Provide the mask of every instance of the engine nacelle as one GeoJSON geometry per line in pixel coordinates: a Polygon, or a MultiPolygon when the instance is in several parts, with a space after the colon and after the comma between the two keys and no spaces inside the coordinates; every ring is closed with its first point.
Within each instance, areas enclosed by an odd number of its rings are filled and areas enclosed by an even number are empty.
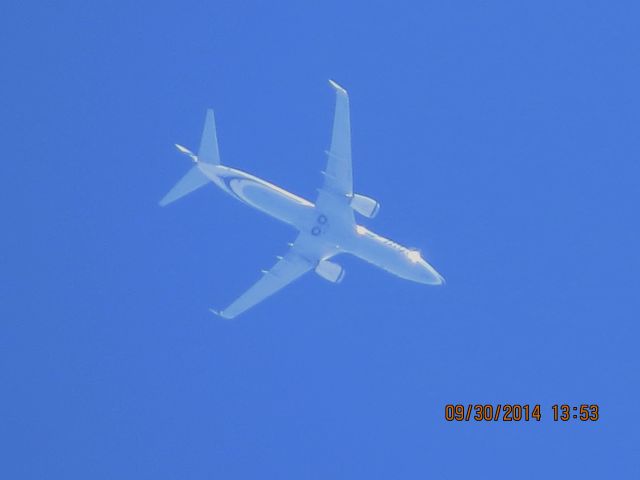
{"type": "Polygon", "coordinates": [[[333,283],[339,283],[343,280],[345,273],[343,267],[335,263],[326,260],[324,261],[320,261],[316,267],[315,272],[324,279],[333,283]]]}
{"type": "Polygon", "coordinates": [[[357,212],[367,218],[374,218],[377,214],[380,207],[379,203],[375,200],[369,197],[362,195],[358,194],[354,194],[351,200],[350,204],[353,210],[357,212]]]}

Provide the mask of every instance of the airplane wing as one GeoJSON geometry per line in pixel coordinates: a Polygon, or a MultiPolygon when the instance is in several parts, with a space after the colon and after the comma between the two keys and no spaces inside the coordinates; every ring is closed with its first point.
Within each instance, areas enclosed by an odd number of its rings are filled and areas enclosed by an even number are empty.
{"type": "Polygon", "coordinates": [[[336,102],[331,145],[330,150],[326,152],[328,157],[327,164],[324,174],[324,182],[319,194],[316,204],[320,210],[328,210],[342,213],[346,220],[354,222],[353,213],[349,203],[353,194],[352,175],[351,144],[350,118],[349,101],[347,91],[331,79],[330,83],[336,92],[336,102]]]}
{"type": "Polygon", "coordinates": [[[247,310],[291,283],[316,266],[318,260],[310,255],[311,250],[301,233],[296,240],[287,254],[283,257],[279,257],[279,261],[268,271],[263,271],[263,277],[224,310],[220,312],[212,311],[225,318],[231,319],[247,310]]]}
{"type": "Polygon", "coordinates": [[[328,162],[324,173],[325,177],[324,188],[341,195],[352,196],[352,174],[350,121],[349,100],[347,92],[335,82],[330,81],[331,86],[336,90],[336,104],[335,108],[331,147],[327,153],[328,157],[328,162]]]}

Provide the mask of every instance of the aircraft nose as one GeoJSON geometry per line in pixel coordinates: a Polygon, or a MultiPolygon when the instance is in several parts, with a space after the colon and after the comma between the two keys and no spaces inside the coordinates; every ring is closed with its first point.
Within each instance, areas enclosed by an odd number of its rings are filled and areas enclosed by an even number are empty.
{"type": "Polygon", "coordinates": [[[423,260],[422,262],[422,283],[430,285],[444,285],[446,282],[443,276],[438,273],[433,267],[423,260]]]}

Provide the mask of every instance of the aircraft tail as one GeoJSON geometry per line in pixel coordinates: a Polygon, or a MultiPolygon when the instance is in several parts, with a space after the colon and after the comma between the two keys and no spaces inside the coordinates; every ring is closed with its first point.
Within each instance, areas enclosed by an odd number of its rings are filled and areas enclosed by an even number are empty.
{"type": "Polygon", "coordinates": [[[194,164],[184,177],[165,195],[159,203],[160,206],[165,206],[192,192],[205,185],[211,181],[202,172],[198,166],[198,163],[214,164],[220,164],[219,152],[218,148],[214,114],[213,110],[208,108],[199,148],[197,156],[189,150],[181,145],[176,144],[176,148],[182,153],[190,157],[194,164]]]}
{"type": "Polygon", "coordinates": [[[198,161],[211,164],[220,164],[214,114],[213,109],[208,109],[206,115],[205,122],[197,157],[198,161]]]}

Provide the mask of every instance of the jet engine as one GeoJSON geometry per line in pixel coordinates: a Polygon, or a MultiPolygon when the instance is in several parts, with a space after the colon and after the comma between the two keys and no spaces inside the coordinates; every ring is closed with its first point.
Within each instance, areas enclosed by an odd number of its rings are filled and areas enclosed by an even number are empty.
{"type": "Polygon", "coordinates": [[[374,218],[377,214],[380,207],[379,203],[375,200],[369,197],[362,195],[358,194],[354,194],[351,200],[350,204],[353,210],[357,212],[367,218],[374,218]]]}
{"type": "Polygon", "coordinates": [[[335,263],[328,261],[324,260],[319,262],[314,271],[320,276],[326,280],[333,283],[339,283],[343,280],[345,273],[343,267],[335,263]]]}

